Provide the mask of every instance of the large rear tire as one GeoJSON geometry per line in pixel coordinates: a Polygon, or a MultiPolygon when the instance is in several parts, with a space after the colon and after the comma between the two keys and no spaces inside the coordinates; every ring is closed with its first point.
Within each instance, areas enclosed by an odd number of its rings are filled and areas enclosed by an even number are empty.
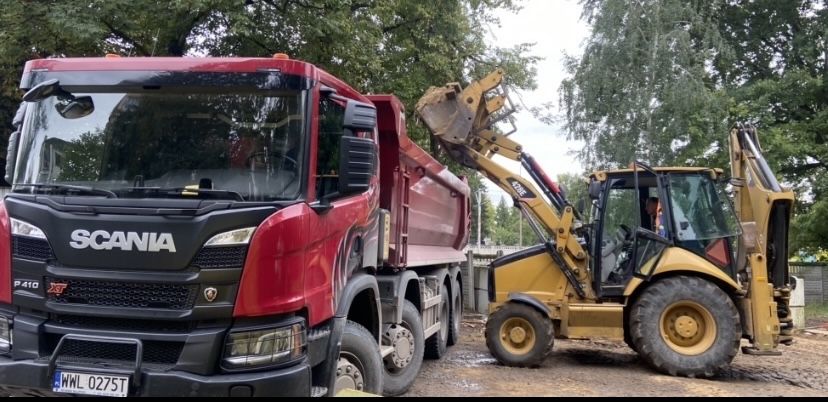
{"type": "Polygon", "coordinates": [[[450,323],[447,343],[448,347],[454,345],[460,342],[460,336],[461,322],[463,314],[462,295],[461,287],[458,281],[452,281],[451,308],[449,313],[450,317],[450,323]]]}
{"type": "Polygon", "coordinates": [[[485,332],[486,344],[491,354],[503,365],[514,367],[537,367],[546,359],[551,352],[554,340],[553,326],[552,321],[530,306],[519,303],[511,302],[504,305],[488,317],[485,332]]]}
{"type": "Polygon", "coordinates": [[[449,322],[449,304],[448,287],[444,284],[441,289],[441,301],[439,313],[440,329],[428,339],[426,340],[425,351],[425,356],[430,359],[438,359],[445,355],[447,350],[447,343],[450,325],[449,322]]]}
{"type": "Polygon", "coordinates": [[[339,359],[337,363],[336,376],[334,395],[345,389],[354,389],[368,393],[379,394],[383,391],[382,381],[383,377],[382,359],[377,342],[373,335],[361,325],[351,321],[347,321],[343,334],[339,359]]]}
{"type": "Polygon", "coordinates": [[[409,301],[405,299],[402,311],[402,322],[387,327],[384,334],[385,342],[395,346],[395,351],[391,354],[384,358],[383,395],[388,396],[396,396],[407,392],[413,384],[422,364],[424,353],[424,337],[421,316],[416,307],[409,301]]]}
{"type": "Polygon", "coordinates": [[[721,289],[710,282],[697,277],[677,276],[658,281],[646,289],[633,306],[630,315],[631,338],[640,356],[656,370],[675,376],[700,377],[711,377],[731,363],[738,350],[741,334],[739,313],[729,296],[721,289]]]}

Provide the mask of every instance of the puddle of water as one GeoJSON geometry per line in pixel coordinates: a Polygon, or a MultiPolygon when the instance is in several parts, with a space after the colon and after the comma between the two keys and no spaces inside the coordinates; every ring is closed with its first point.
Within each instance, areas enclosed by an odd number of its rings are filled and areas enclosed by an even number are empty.
{"type": "Polygon", "coordinates": [[[457,364],[467,368],[477,367],[485,365],[492,365],[496,363],[496,359],[489,355],[472,352],[461,352],[456,355],[449,357],[448,361],[453,364],[457,364]]]}

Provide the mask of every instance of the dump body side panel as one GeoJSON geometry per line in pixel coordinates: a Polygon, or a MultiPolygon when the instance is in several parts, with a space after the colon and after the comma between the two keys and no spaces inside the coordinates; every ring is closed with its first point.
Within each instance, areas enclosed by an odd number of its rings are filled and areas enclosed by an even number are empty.
{"type": "Polygon", "coordinates": [[[409,138],[405,126],[405,117],[402,103],[393,95],[374,95],[368,97],[378,109],[378,126],[380,149],[380,180],[381,188],[380,207],[391,211],[391,256],[388,264],[397,267],[432,265],[461,261],[465,259],[462,251],[468,240],[470,220],[469,201],[470,190],[465,180],[457,177],[409,138]]]}

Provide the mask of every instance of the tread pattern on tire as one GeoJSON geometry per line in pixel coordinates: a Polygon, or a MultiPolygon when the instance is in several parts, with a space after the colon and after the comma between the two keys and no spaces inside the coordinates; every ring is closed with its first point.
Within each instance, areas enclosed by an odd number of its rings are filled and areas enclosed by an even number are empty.
{"type": "Polygon", "coordinates": [[[415,356],[411,363],[406,367],[407,371],[404,376],[400,375],[390,375],[383,366],[383,396],[397,396],[403,394],[408,391],[413,384],[421,368],[424,354],[424,346],[422,320],[419,311],[410,300],[405,300],[403,310],[403,319],[405,320],[406,315],[414,315],[414,321],[412,330],[416,331],[419,330],[419,336],[414,333],[415,341],[415,356]]]}
{"type": "Polygon", "coordinates": [[[461,286],[456,280],[452,280],[452,285],[453,289],[452,292],[449,316],[450,325],[447,343],[448,346],[452,346],[460,342],[460,329],[463,313],[463,307],[461,286]],[[455,298],[459,299],[459,312],[454,310],[454,300],[455,298]],[[454,324],[458,313],[459,315],[456,328],[454,324]]]}
{"type": "MultiPolygon", "coordinates": [[[[425,357],[431,359],[439,359],[445,355],[447,351],[447,335],[445,339],[441,334],[442,329],[434,334],[425,341],[425,357]]],[[[441,289],[441,305],[443,302],[447,306],[450,301],[448,295],[448,287],[444,284],[441,289]]],[[[448,324],[448,320],[444,320],[441,324],[448,324]]],[[[445,314],[447,319],[449,314],[445,314]]],[[[438,314],[442,315],[442,311],[438,314]]]]}
{"type": "MultiPolygon", "coordinates": [[[[382,381],[383,377],[383,372],[382,361],[378,346],[374,337],[365,327],[355,322],[348,320],[343,333],[342,345],[342,349],[346,349],[346,339],[349,335],[357,337],[361,342],[367,340],[371,342],[371,349],[376,349],[375,353],[372,357],[373,362],[365,360],[362,364],[367,365],[373,363],[374,367],[370,368],[376,372],[363,373],[363,377],[367,380],[363,391],[370,393],[381,394],[383,387],[382,381]],[[376,383],[369,387],[367,383],[369,377],[373,377],[376,383]]],[[[368,348],[368,341],[363,345],[354,345],[358,348],[368,348]]],[[[365,371],[370,370],[366,366],[365,371]]]]}
{"type": "Polygon", "coordinates": [[[676,276],[659,281],[648,287],[634,305],[630,313],[630,335],[639,355],[649,364],[657,370],[674,376],[709,378],[728,366],[738,352],[741,336],[741,328],[739,313],[729,296],[714,284],[698,277],[676,276]],[[663,340],[659,330],[662,310],[673,303],[682,300],[691,300],[707,308],[716,321],[717,332],[715,341],[708,350],[698,356],[686,356],[672,350],[663,340]]]}
{"type": "Polygon", "coordinates": [[[488,318],[485,329],[485,336],[487,348],[501,364],[512,367],[537,367],[545,361],[552,352],[554,341],[554,333],[552,321],[533,308],[524,304],[511,302],[504,305],[488,318]],[[496,352],[500,350],[500,342],[498,339],[498,334],[500,327],[505,319],[516,315],[519,315],[528,320],[534,328],[537,335],[538,342],[543,348],[541,351],[529,354],[528,358],[517,360],[508,360],[506,356],[496,352]]]}

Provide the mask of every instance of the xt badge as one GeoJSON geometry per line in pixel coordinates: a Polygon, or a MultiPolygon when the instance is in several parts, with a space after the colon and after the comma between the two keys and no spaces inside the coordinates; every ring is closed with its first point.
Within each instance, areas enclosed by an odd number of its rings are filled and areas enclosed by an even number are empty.
{"type": "Polygon", "coordinates": [[[58,296],[62,295],[68,286],[68,283],[55,282],[51,282],[49,283],[49,287],[47,290],[47,294],[58,296]]]}
{"type": "Polygon", "coordinates": [[[211,302],[215,300],[218,294],[218,292],[216,288],[212,287],[209,287],[204,290],[204,298],[209,302],[211,302]]]}

